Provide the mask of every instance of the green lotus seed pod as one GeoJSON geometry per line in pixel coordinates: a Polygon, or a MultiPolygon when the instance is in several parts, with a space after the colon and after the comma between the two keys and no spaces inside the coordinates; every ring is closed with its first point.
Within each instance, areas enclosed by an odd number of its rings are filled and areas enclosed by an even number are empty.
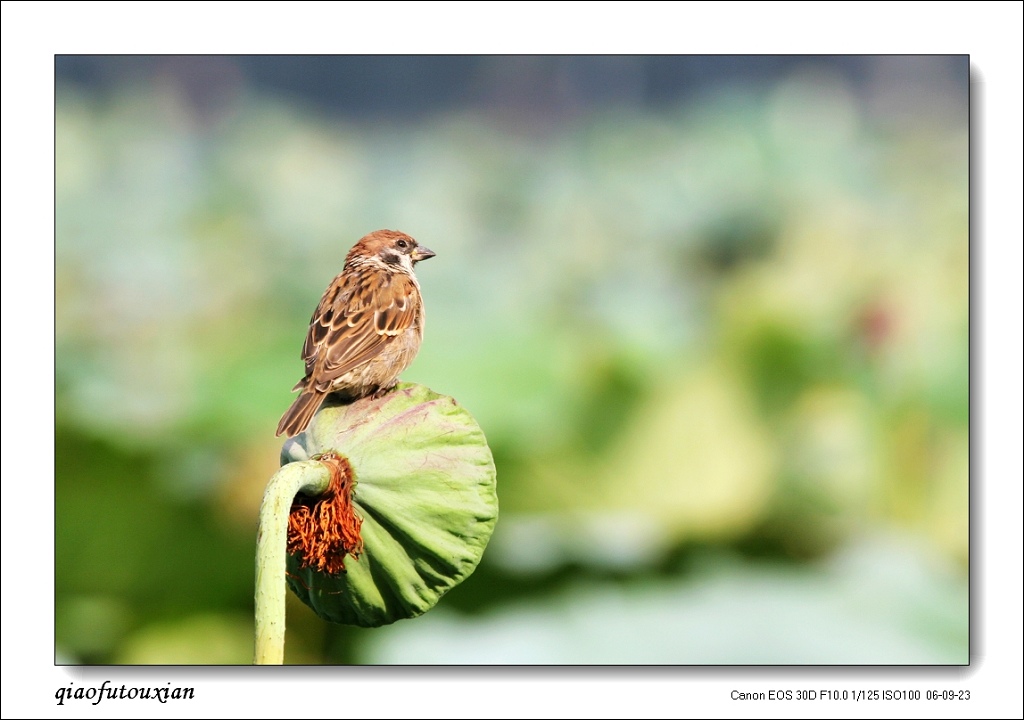
{"type": "Polygon", "coordinates": [[[433,607],[444,594],[475,571],[491,535],[498,516],[495,465],[483,433],[471,415],[453,399],[416,384],[406,383],[380,398],[367,397],[344,405],[329,397],[306,431],[284,443],[281,465],[322,455],[335,474],[335,503],[331,508],[316,506],[317,498],[298,499],[292,508],[289,533],[288,583],[292,590],[321,617],[332,622],[372,627],[419,615],[433,607]]]}

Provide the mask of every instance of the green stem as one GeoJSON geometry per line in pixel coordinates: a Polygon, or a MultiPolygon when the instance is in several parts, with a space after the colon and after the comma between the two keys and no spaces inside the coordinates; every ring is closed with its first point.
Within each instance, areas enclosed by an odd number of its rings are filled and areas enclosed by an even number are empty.
{"type": "Polygon", "coordinates": [[[328,489],[331,478],[330,470],[319,461],[312,460],[286,464],[272,477],[265,491],[259,514],[256,567],[255,620],[256,627],[254,664],[282,664],[284,656],[287,541],[289,514],[294,497],[300,491],[308,495],[320,495],[328,489]]]}

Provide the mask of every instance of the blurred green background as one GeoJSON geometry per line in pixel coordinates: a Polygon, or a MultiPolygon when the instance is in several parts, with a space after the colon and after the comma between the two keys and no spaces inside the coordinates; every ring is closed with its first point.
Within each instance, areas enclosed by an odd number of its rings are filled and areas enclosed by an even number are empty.
{"type": "Polygon", "coordinates": [[[376,630],[330,626],[290,596],[286,663],[450,663],[924,664],[968,662],[969,278],[967,57],[144,57],[58,56],[56,63],[56,652],[67,663],[250,663],[256,510],[282,445],[272,433],[303,370],[299,355],[309,315],[356,239],[383,226],[408,232],[438,254],[418,269],[428,314],[424,347],[404,378],[453,396],[477,417],[495,454],[502,516],[479,570],[424,617],[376,630]]]}

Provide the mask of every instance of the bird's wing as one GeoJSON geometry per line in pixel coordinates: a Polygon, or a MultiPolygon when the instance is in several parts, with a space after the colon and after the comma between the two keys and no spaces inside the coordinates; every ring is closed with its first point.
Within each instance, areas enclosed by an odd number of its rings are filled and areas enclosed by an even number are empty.
{"type": "Polygon", "coordinates": [[[332,381],[376,356],[397,336],[412,326],[415,321],[417,288],[414,281],[406,274],[358,273],[338,276],[325,293],[313,315],[303,350],[307,376],[322,390],[328,390],[332,381]]]}

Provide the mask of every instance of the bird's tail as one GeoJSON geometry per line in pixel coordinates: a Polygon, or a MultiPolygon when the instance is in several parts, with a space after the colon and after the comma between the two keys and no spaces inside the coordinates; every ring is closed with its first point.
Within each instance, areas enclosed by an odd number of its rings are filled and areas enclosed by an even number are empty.
{"type": "Polygon", "coordinates": [[[288,437],[294,436],[305,430],[327,394],[305,389],[284,414],[279,423],[276,433],[277,437],[283,433],[288,437]]]}

